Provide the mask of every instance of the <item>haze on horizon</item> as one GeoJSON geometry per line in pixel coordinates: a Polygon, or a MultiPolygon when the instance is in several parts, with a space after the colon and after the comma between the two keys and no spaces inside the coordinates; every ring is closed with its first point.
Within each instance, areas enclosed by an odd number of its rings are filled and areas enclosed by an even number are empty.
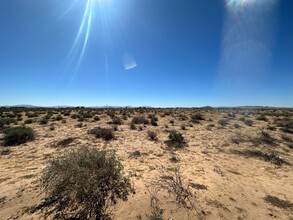
{"type": "Polygon", "coordinates": [[[55,106],[59,105],[78,106],[143,106],[166,107],[221,106],[266,106],[293,107],[293,0],[218,0],[214,1],[200,0],[67,0],[44,0],[40,1],[30,0],[23,1],[9,0],[1,3],[0,12],[1,16],[0,25],[1,29],[0,42],[0,106],[6,105],[29,104],[39,106],[55,106]]]}

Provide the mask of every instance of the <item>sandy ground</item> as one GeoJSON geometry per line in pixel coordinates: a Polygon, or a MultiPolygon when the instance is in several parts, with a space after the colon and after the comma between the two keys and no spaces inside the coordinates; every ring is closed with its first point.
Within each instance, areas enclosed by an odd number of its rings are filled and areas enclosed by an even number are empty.
{"type": "MultiPolygon", "coordinates": [[[[66,117],[66,123],[55,121],[55,130],[50,130],[51,122],[45,126],[37,123],[26,125],[35,129],[36,135],[35,140],[19,146],[8,147],[0,146],[0,150],[10,149],[11,153],[7,155],[0,155],[0,219],[43,219],[41,211],[31,214],[27,212],[28,208],[38,205],[44,197],[39,186],[39,179],[43,169],[51,158],[69,149],[79,146],[92,146],[98,148],[114,149],[124,165],[125,175],[130,175],[136,190],[136,194],[130,196],[128,202],[119,202],[113,209],[113,219],[136,219],[139,215],[144,219],[151,212],[149,191],[151,182],[159,179],[162,174],[171,172],[176,167],[180,167],[185,184],[199,184],[203,187],[192,188],[193,197],[196,210],[189,210],[177,205],[174,198],[162,190],[158,194],[164,213],[164,219],[266,219],[293,219],[293,157],[293,151],[281,137],[284,133],[278,129],[269,132],[275,139],[276,144],[272,146],[265,143],[255,146],[250,141],[236,142],[231,140],[236,137],[258,137],[261,131],[269,124],[273,124],[273,116],[268,116],[269,122],[255,120],[255,114],[246,116],[254,121],[254,126],[248,126],[238,119],[244,116],[241,111],[229,119],[228,125],[222,127],[217,121],[227,116],[229,111],[202,111],[206,119],[198,124],[192,124],[189,120],[179,121],[177,113],[161,117],[164,110],[160,110],[161,114],[157,114],[158,120],[158,126],[142,126],[142,130],[131,130],[129,126],[131,118],[127,119],[115,132],[116,139],[108,142],[88,134],[88,130],[96,126],[111,127],[107,122],[111,121],[109,116],[103,114],[99,122],[82,122],[86,125],[80,128],[76,128],[77,120],[66,117]],[[248,157],[232,152],[256,148],[265,151],[276,151],[280,157],[289,163],[279,166],[259,158],[248,157]],[[182,133],[187,143],[186,148],[174,151],[170,150],[165,143],[170,129],[174,129],[182,133]],[[273,196],[288,202],[292,206],[286,207],[275,205],[265,200],[265,196],[273,196]],[[75,137],[74,141],[67,147],[54,147],[57,142],[69,137],[75,137]],[[150,141],[147,134],[147,130],[155,130],[158,135],[158,141],[150,141]],[[180,159],[177,163],[170,161],[171,154],[176,154],[180,159]],[[139,157],[128,157],[133,151],[139,151],[143,154],[139,157]],[[182,130],[181,125],[185,125],[186,129],[182,130]],[[169,122],[174,119],[174,126],[169,122]],[[240,125],[239,129],[235,124],[240,125]]],[[[180,113],[188,117],[192,114],[192,110],[184,110],[180,113]]],[[[293,139],[292,133],[287,135],[293,139]]]]}

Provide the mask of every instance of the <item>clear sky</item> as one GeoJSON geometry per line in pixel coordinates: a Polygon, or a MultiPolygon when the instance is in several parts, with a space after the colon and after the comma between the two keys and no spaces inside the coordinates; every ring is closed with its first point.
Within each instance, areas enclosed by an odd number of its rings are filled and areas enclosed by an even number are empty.
{"type": "Polygon", "coordinates": [[[45,106],[60,105],[73,105],[96,106],[107,105],[124,106],[128,105],[135,106],[173,107],[180,106],[184,107],[212,105],[216,106],[263,105],[293,107],[293,0],[61,0],[1,0],[0,12],[0,105],[28,104],[45,106]]]}

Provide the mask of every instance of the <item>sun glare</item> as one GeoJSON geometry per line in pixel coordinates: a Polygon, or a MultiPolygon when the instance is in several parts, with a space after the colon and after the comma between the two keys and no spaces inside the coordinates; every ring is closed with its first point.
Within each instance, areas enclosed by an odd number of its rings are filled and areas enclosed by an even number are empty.
{"type": "Polygon", "coordinates": [[[243,6],[247,4],[254,3],[257,1],[255,0],[228,0],[228,5],[231,6],[243,6]]]}

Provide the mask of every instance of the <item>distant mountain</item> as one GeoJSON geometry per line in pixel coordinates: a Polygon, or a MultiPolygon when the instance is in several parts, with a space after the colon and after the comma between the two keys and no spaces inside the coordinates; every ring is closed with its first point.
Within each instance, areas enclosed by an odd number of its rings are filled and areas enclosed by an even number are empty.
{"type": "Polygon", "coordinates": [[[2,106],[0,107],[14,108],[18,108],[16,107],[21,108],[35,108],[39,106],[35,106],[27,104],[19,104],[21,105],[16,105],[6,106],[2,106]]]}

